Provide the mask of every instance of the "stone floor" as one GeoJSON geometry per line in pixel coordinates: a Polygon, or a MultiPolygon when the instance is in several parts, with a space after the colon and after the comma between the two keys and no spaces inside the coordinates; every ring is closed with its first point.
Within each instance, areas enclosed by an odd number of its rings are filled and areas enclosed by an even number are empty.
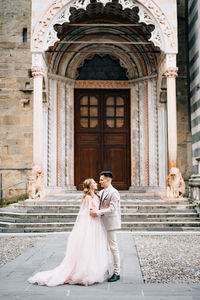
{"type": "Polygon", "coordinates": [[[118,233],[118,237],[119,241],[121,258],[121,280],[114,283],[105,282],[101,284],[96,284],[92,286],[86,287],[75,285],[66,285],[55,287],[49,287],[32,285],[27,282],[27,278],[35,272],[41,270],[52,268],[59,264],[63,257],[65,250],[68,233],[62,234],[54,234],[46,235],[35,244],[35,246],[27,249],[20,255],[0,268],[0,299],[5,300],[15,300],[22,299],[39,300],[70,299],[74,300],[85,299],[111,299],[119,300],[123,299],[140,300],[200,300],[200,284],[196,283],[190,284],[145,284],[143,280],[132,233],[118,233]]]}
{"type": "Polygon", "coordinates": [[[191,283],[191,282],[200,284],[200,234],[181,234],[183,235],[172,233],[174,234],[146,235],[148,234],[138,235],[134,235],[134,239],[144,279],[146,283],[191,283]]]}

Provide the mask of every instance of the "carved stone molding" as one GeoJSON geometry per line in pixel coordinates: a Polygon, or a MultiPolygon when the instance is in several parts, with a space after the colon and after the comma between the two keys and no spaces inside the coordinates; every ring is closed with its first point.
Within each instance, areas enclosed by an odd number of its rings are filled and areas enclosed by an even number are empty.
{"type": "Polygon", "coordinates": [[[49,105],[48,126],[48,185],[51,186],[56,186],[57,182],[57,142],[56,144],[57,138],[57,84],[56,80],[54,80],[50,79],[49,86],[50,89],[49,94],[49,105]]]}
{"type": "Polygon", "coordinates": [[[130,84],[129,81],[117,81],[95,80],[77,80],[76,79],[74,88],[87,88],[110,89],[125,89],[130,88],[130,84]]]}
{"type": "Polygon", "coordinates": [[[61,86],[59,80],[57,83],[57,186],[60,186],[61,184],[61,125],[60,118],[61,110],[60,112],[61,100],[61,86]]]}
{"type": "Polygon", "coordinates": [[[148,98],[148,83],[146,82],[144,82],[144,106],[145,104],[144,111],[145,109],[144,114],[145,132],[145,183],[147,187],[149,184],[149,132],[148,130],[149,126],[148,121],[149,123],[149,116],[148,105],[149,107],[148,98]]]}
{"type": "Polygon", "coordinates": [[[139,162],[140,170],[140,181],[139,185],[142,186],[146,186],[146,160],[145,162],[146,154],[145,139],[146,135],[145,120],[145,86],[146,82],[144,81],[140,83],[139,84],[139,162]]]}
{"type": "Polygon", "coordinates": [[[166,69],[170,69],[175,67],[177,66],[176,59],[176,54],[167,54],[165,60],[165,67],[166,69]]]}
{"type": "Polygon", "coordinates": [[[33,78],[34,77],[38,77],[42,76],[43,77],[44,76],[44,72],[43,68],[39,67],[34,67],[31,69],[32,73],[33,78]]]}
{"type": "Polygon", "coordinates": [[[178,68],[176,67],[174,68],[169,68],[169,69],[165,71],[164,76],[171,78],[176,78],[178,75],[178,68]]]}
{"type": "Polygon", "coordinates": [[[152,186],[157,186],[158,184],[158,174],[159,170],[158,165],[158,129],[157,108],[157,97],[156,80],[151,78],[148,82],[148,116],[149,114],[148,121],[148,125],[149,145],[149,185],[152,186]]]}
{"type": "Polygon", "coordinates": [[[137,82],[131,84],[131,159],[132,163],[131,180],[131,186],[139,186],[140,184],[140,137],[139,124],[140,126],[139,119],[139,83],[137,82]]]}
{"type": "MultiPolygon", "coordinates": [[[[78,9],[86,10],[87,5],[90,4],[90,0],[77,0],[73,1],[65,0],[54,0],[36,26],[33,34],[32,45],[32,50],[36,50],[39,49],[43,51],[47,50],[49,46],[54,45],[58,38],[53,26],[56,24],[60,24],[61,25],[66,22],[69,22],[70,12],[70,7],[74,7],[78,9]]],[[[154,44],[156,46],[160,47],[161,50],[165,51],[166,48],[176,51],[176,37],[174,32],[167,18],[159,6],[152,0],[119,0],[119,3],[122,5],[123,9],[129,8],[130,9],[137,7],[139,8],[139,22],[142,22],[146,24],[151,24],[155,26],[150,39],[154,44]]],[[[108,3],[113,1],[111,0],[97,0],[97,2],[101,2],[104,6],[108,3]]]]}

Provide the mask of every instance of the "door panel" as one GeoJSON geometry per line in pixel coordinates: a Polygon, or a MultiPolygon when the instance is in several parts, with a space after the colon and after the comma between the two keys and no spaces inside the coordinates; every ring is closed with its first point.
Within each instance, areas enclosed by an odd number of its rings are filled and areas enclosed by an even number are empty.
{"type": "Polygon", "coordinates": [[[118,187],[118,189],[127,189],[127,185],[126,180],[127,182],[126,165],[126,147],[121,146],[115,147],[117,146],[113,147],[105,147],[104,150],[104,169],[107,170],[112,170],[113,176],[113,181],[114,185],[118,187]]]}
{"type": "Polygon", "coordinates": [[[126,135],[124,134],[104,134],[104,143],[108,145],[115,145],[122,144],[126,145],[126,135]]]}
{"type": "Polygon", "coordinates": [[[96,170],[99,170],[99,156],[98,158],[99,151],[98,146],[94,146],[90,145],[86,146],[87,145],[81,145],[79,148],[78,155],[79,157],[78,162],[79,164],[77,169],[81,171],[79,172],[78,170],[77,174],[78,185],[77,188],[81,190],[83,189],[83,184],[82,186],[83,181],[87,178],[96,178],[96,170]]]}
{"type": "Polygon", "coordinates": [[[75,183],[78,189],[82,191],[82,183],[87,178],[93,178],[98,181],[99,179],[99,173],[103,170],[109,170],[113,172],[113,185],[119,189],[128,189],[130,184],[130,114],[130,110],[129,106],[130,96],[129,90],[75,90],[75,183]]]}

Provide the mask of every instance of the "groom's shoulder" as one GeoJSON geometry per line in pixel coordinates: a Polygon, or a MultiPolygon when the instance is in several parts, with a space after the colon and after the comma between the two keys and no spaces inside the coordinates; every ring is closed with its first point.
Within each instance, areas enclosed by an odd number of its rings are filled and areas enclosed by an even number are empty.
{"type": "Polygon", "coordinates": [[[112,186],[111,185],[111,189],[112,193],[116,193],[119,197],[120,196],[119,191],[115,188],[112,186]]]}

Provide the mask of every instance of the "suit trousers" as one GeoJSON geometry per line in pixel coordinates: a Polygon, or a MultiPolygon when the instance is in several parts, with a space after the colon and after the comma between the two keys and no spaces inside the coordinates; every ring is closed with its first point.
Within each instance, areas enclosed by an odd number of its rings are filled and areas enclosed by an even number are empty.
{"type": "Polygon", "coordinates": [[[117,237],[116,230],[107,230],[107,235],[108,243],[110,247],[112,253],[114,264],[114,273],[117,275],[121,274],[120,273],[120,258],[118,246],[117,241],[117,237]]]}

